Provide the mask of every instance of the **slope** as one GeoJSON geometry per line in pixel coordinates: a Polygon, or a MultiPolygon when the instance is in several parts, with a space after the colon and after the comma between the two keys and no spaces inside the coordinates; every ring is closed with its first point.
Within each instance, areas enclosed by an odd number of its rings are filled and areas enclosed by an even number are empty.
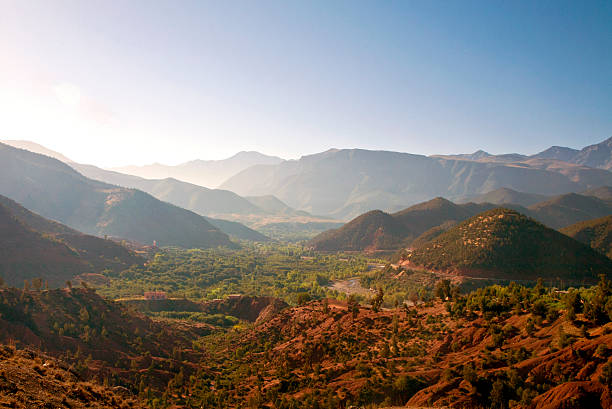
{"type": "Polygon", "coordinates": [[[561,228],[583,221],[606,216],[612,214],[612,202],[602,200],[597,197],[571,193],[552,198],[546,201],[534,204],[528,207],[528,214],[548,226],[555,228],[561,228]]]}
{"type": "Polygon", "coordinates": [[[45,217],[59,221],[75,229],[89,234],[115,236],[147,243],[157,242],[161,245],[173,245],[185,247],[214,247],[220,245],[232,246],[228,237],[201,217],[191,212],[161,201],[141,191],[122,188],[86,178],[67,165],[55,159],[23,150],[0,144],[0,193],[20,203],[27,208],[45,217]]]}
{"type": "Polygon", "coordinates": [[[612,201],[612,187],[608,186],[603,186],[595,188],[589,189],[581,193],[584,195],[596,197],[602,200],[611,201],[612,201]]]}
{"type": "Polygon", "coordinates": [[[141,264],[145,260],[115,242],[83,234],[59,223],[48,220],[29,211],[12,200],[0,195],[0,216],[3,232],[0,236],[0,250],[4,255],[0,260],[0,274],[9,285],[21,285],[25,279],[42,278],[49,281],[50,286],[62,285],[65,281],[80,273],[93,271],[98,272],[108,269],[116,271],[125,269],[135,264],[141,264]]]}
{"type": "Polygon", "coordinates": [[[73,161],[67,157],[60,153],[47,148],[46,147],[31,141],[21,140],[0,140],[0,142],[13,147],[30,151],[36,153],[54,158],[59,160],[65,163],[73,163],[73,161]]]}
{"type": "Polygon", "coordinates": [[[0,289],[0,343],[35,346],[53,357],[65,359],[80,379],[113,379],[117,384],[126,386],[133,392],[137,392],[141,378],[152,392],[163,390],[181,369],[187,377],[194,372],[203,353],[192,348],[192,341],[211,332],[211,328],[205,325],[187,326],[180,323],[154,321],[119,304],[102,298],[92,290],[78,288],[43,291],[24,291],[16,289],[0,289]]]}
{"type": "Polygon", "coordinates": [[[91,165],[71,164],[74,169],[89,178],[112,184],[144,191],[159,199],[187,209],[204,216],[210,216],[223,213],[256,214],[264,212],[249,201],[230,191],[217,189],[211,189],[172,178],[168,178],[157,180],[143,178],[101,169],[91,165]]]}
{"type": "Polygon", "coordinates": [[[221,219],[206,217],[205,218],[208,222],[232,238],[242,240],[246,240],[258,242],[266,242],[271,240],[269,237],[238,222],[221,219]]]}
{"type": "MultiPolygon", "coordinates": [[[[72,163],[71,166],[85,176],[93,179],[125,187],[138,189],[146,192],[161,200],[165,201],[192,211],[202,216],[231,213],[246,214],[263,214],[262,210],[253,205],[248,201],[232,192],[218,189],[211,189],[170,178],[162,180],[151,180],[106,170],[90,165],[72,163]]],[[[237,239],[257,241],[265,241],[270,240],[266,236],[240,223],[216,218],[205,217],[205,219],[224,233],[237,239]]]]}
{"type": "Polygon", "coordinates": [[[498,205],[509,204],[517,204],[526,207],[547,200],[549,197],[540,194],[520,192],[509,188],[503,187],[469,199],[463,202],[486,203],[490,203],[498,205]]]}
{"type": "Polygon", "coordinates": [[[24,284],[24,280],[41,277],[49,281],[50,285],[57,286],[70,279],[80,273],[85,272],[90,268],[87,262],[79,257],[78,253],[70,248],[65,244],[43,235],[30,229],[14,218],[8,209],[0,204],[0,276],[7,285],[15,286],[24,284]]]}
{"type": "Polygon", "coordinates": [[[279,215],[300,216],[310,216],[307,212],[295,210],[274,196],[272,195],[266,195],[262,196],[250,196],[244,198],[259,208],[271,214],[279,215]]]}
{"type": "Polygon", "coordinates": [[[590,246],[594,249],[612,258],[612,215],[592,220],[581,222],[564,228],[559,231],[577,240],[590,246]]]}
{"type": "Polygon", "coordinates": [[[549,228],[513,210],[498,208],[478,214],[452,228],[431,241],[405,255],[405,266],[423,267],[438,271],[443,271],[462,276],[494,278],[499,279],[534,280],[540,277],[565,279],[576,282],[596,280],[599,274],[612,275],[612,261],[589,247],[563,234],[549,228]]]}

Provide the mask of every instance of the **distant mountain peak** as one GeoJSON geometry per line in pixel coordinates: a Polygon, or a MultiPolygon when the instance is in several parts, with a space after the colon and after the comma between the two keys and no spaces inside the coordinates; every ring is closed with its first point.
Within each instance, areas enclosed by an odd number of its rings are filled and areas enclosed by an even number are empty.
{"type": "Polygon", "coordinates": [[[477,150],[477,151],[471,154],[470,156],[475,159],[479,159],[481,158],[493,156],[491,154],[483,150],[477,150]]]}
{"type": "Polygon", "coordinates": [[[31,152],[51,157],[61,161],[65,163],[73,163],[75,162],[60,153],[47,148],[37,143],[31,141],[25,140],[0,140],[0,142],[15,148],[27,150],[31,152]]]}

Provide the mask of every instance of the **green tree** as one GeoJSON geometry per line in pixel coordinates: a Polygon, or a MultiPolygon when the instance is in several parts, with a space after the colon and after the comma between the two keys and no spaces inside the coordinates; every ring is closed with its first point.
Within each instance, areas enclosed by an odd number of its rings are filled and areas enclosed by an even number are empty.
{"type": "Polygon", "coordinates": [[[450,280],[446,279],[437,282],[435,286],[435,295],[440,298],[440,300],[444,301],[451,298],[451,289],[450,280]]]}
{"type": "Polygon", "coordinates": [[[380,286],[376,295],[372,300],[371,303],[372,308],[374,312],[379,312],[380,308],[382,305],[384,297],[384,290],[380,286]]]}

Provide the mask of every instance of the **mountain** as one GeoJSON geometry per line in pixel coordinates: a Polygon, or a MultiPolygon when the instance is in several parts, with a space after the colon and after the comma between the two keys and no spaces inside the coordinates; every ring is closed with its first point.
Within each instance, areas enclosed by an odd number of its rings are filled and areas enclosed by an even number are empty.
{"type": "Polygon", "coordinates": [[[163,246],[200,247],[233,246],[228,237],[197,214],[161,201],[139,190],[122,188],[87,178],[59,160],[6,145],[0,143],[0,193],[20,203],[27,208],[45,217],[58,221],[87,234],[114,236],[150,244],[154,241],[163,246]]]}
{"type": "Polygon", "coordinates": [[[286,234],[295,235],[301,239],[304,235],[312,236],[309,231],[313,230],[318,233],[335,224],[331,220],[312,216],[306,212],[294,210],[273,196],[268,196],[244,198],[228,190],[212,189],[170,178],[159,180],[150,180],[139,177],[106,170],[90,165],[71,163],[70,166],[89,178],[125,187],[137,188],[150,194],[159,199],[187,209],[206,217],[208,221],[225,233],[238,239],[256,241],[266,241],[270,239],[255,229],[271,233],[278,238],[286,238],[286,234]]]}
{"type": "Polygon", "coordinates": [[[475,161],[486,162],[519,162],[525,160],[528,156],[515,153],[494,155],[489,153],[482,150],[479,150],[471,154],[442,155],[433,155],[432,157],[461,160],[475,161]]]}
{"type": "Polygon", "coordinates": [[[252,166],[261,164],[270,165],[281,163],[283,159],[273,156],[264,155],[258,152],[250,151],[248,152],[242,151],[231,157],[223,160],[195,160],[174,166],[159,164],[155,164],[143,166],[129,166],[114,168],[116,171],[149,179],[161,179],[172,178],[202,186],[211,187],[217,187],[230,177],[252,166]]]}
{"type": "Polygon", "coordinates": [[[562,167],[539,163],[531,165],[526,163],[482,162],[459,159],[450,159],[384,151],[372,151],[357,149],[336,149],[273,165],[257,165],[241,172],[224,182],[220,187],[244,196],[273,195],[293,208],[311,213],[348,220],[372,209],[380,209],[387,212],[396,211],[410,205],[440,196],[454,200],[486,193],[503,187],[531,194],[554,195],[585,190],[596,186],[612,185],[612,173],[601,169],[592,169],[573,164],[562,167]]]}
{"type": "Polygon", "coordinates": [[[603,200],[596,197],[583,195],[574,193],[561,195],[539,203],[529,206],[527,214],[550,227],[558,229],[583,221],[606,216],[612,214],[612,202],[603,200]]]}
{"type": "Polygon", "coordinates": [[[548,279],[558,278],[575,282],[588,281],[596,281],[599,274],[612,275],[612,261],[584,244],[545,226],[513,210],[497,208],[479,214],[459,224],[427,243],[405,255],[404,267],[422,267],[436,271],[443,271],[461,276],[517,280],[535,280],[540,277],[548,279]]]}
{"type": "Polygon", "coordinates": [[[580,222],[562,229],[559,231],[577,240],[590,246],[601,253],[606,255],[610,258],[612,258],[612,215],[597,219],[580,222]]]}
{"type": "Polygon", "coordinates": [[[36,153],[54,158],[61,161],[65,163],[73,163],[73,161],[62,154],[58,152],[54,151],[34,142],[23,140],[0,140],[0,142],[13,147],[30,151],[36,153]]]}
{"type": "Polygon", "coordinates": [[[269,237],[240,223],[233,221],[204,217],[209,223],[216,227],[224,233],[235,239],[262,242],[266,242],[271,240],[269,237]]]}
{"type": "Polygon", "coordinates": [[[580,151],[575,149],[564,147],[557,146],[553,146],[537,154],[531,156],[532,158],[543,159],[551,159],[558,160],[566,162],[570,162],[580,151]]]}
{"type": "Polygon", "coordinates": [[[278,215],[311,216],[306,212],[302,211],[298,211],[292,208],[274,196],[272,195],[266,195],[262,196],[251,196],[244,198],[254,205],[268,213],[278,215]]]}
{"type": "Polygon", "coordinates": [[[0,247],[0,275],[8,285],[22,285],[25,279],[42,278],[48,281],[51,286],[60,286],[80,273],[93,272],[100,272],[107,269],[118,271],[126,269],[135,264],[142,264],[144,260],[117,243],[81,233],[61,224],[44,218],[28,210],[4,196],[0,196],[0,247]]]}
{"type": "Polygon", "coordinates": [[[91,165],[71,164],[78,172],[89,178],[124,187],[139,189],[148,193],[159,199],[187,209],[204,216],[209,216],[226,213],[255,214],[264,212],[249,201],[230,191],[217,189],[211,189],[172,178],[157,180],[128,175],[117,172],[105,170],[91,165]]]}
{"type": "Polygon", "coordinates": [[[538,158],[553,159],[573,163],[590,167],[604,169],[608,170],[612,169],[612,136],[601,143],[591,145],[579,150],[555,146],[537,154],[531,157],[538,158]]]}
{"type": "Polygon", "coordinates": [[[464,220],[484,210],[492,208],[491,204],[478,205],[473,203],[458,205],[442,198],[437,198],[432,200],[416,205],[393,214],[388,214],[379,210],[371,211],[364,214],[337,229],[324,232],[312,239],[309,243],[314,249],[324,251],[354,251],[395,250],[409,245],[415,239],[431,229],[442,226],[448,227],[454,223],[464,220]]]}
{"type": "Polygon", "coordinates": [[[238,222],[208,217],[209,215],[228,214],[261,214],[265,212],[249,201],[229,191],[217,189],[211,189],[170,178],[159,180],[150,180],[139,177],[106,170],[90,165],[72,163],[71,166],[82,174],[93,179],[125,187],[134,188],[144,191],[159,199],[192,211],[206,218],[206,220],[223,232],[238,239],[256,241],[269,241],[268,237],[238,222]]]}
{"type": "Polygon", "coordinates": [[[608,201],[612,201],[612,187],[608,186],[601,186],[601,187],[589,189],[581,193],[584,195],[596,197],[602,200],[608,201]]]}
{"type": "Polygon", "coordinates": [[[498,205],[509,204],[517,204],[526,207],[546,200],[548,197],[543,195],[532,193],[526,193],[507,188],[504,187],[466,200],[463,202],[486,203],[490,203],[498,205]]]}
{"type": "Polygon", "coordinates": [[[404,233],[399,225],[391,215],[379,210],[373,210],[362,215],[354,219],[340,228],[323,232],[312,239],[308,244],[318,251],[343,251],[382,250],[399,247],[403,240],[404,233]]]}

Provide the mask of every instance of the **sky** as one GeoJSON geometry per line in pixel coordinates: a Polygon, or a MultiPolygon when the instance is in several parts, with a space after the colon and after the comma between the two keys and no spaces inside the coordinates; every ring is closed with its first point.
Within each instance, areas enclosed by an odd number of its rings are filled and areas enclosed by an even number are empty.
{"type": "Polygon", "coordinates": [[[535,153],[555,144],[578,148],[612,137],[612,1],[436,1],[332,0],[128,1],[0,0],[0,139],[32,140],[78,161],[106,167],[154,163],[176,164],[194,159],[221,159],[246,149],[291,159],[333,148],[380,149],[425,154],[467,153],[482,149],[492,153],[535,153]]]}

